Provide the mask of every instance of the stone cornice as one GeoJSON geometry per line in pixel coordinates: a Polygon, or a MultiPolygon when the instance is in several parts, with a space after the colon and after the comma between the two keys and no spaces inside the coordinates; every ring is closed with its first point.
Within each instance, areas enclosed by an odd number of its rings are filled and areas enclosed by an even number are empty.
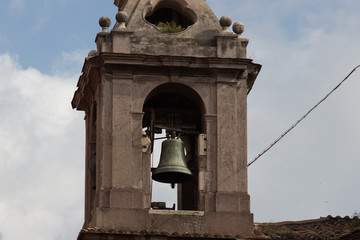
{"type": "Polygon", "coordinates": [[[166,66],[171,67],[186,67],[194,69],[199,68],[213,69],[236,70],[243,70],[250,66],[259,70],[260,72],[261,65],[255,63],[250,59],[225,58],[209,57],[198,57],[176,56],[149,55],[131,54],[107,53],[102,53],[101,56],[103,64],[129,65],[154,66],[162,67],[166,66]]]}
{"type": "Polygon", "coordinates": [[[214,57],[206,57],[168,56],[162,56],[131,54],[107,53],[103,53],[98,56],[86,59],[83,68],[83,72],[79,79],[76,92],[72,101],[72,107],[78,110],[86,110],[89,106],[88,98],[90,93],[94,94],[96,90],[101,74],[110,74],[118,78],[122,78],[125,72],[127,80],[133,75],[142,71],[159,75],[160,72],[165,75],[169,75],[175,69],[186,69],[183,74],[213,77],[221,76],[227,76],[219,82],[227,82],[229,83],[239,81],[238,76],[246,74],[245,78],[246,79],[249,93],[261,68],[261,65],[253,63],[251,59],[218,58],[214,57]]]}

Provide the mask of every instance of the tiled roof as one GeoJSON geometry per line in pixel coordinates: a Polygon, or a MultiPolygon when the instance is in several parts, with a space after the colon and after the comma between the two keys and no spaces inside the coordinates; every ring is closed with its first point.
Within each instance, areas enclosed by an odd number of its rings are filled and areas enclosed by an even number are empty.
{"type": "Polygon", "coordinates": [[[360,221],[356,216],[352,219],[348,217],[342,218],[338,217],[334,218],[330,216],[325,218],[310,220],[291,222],[269,223],[259,223],[255,224],[255,233],[258,235],[266,236],[272,239],[280,239],[307,240],[311,239],[322,240],[360,240],[360,221]]]}

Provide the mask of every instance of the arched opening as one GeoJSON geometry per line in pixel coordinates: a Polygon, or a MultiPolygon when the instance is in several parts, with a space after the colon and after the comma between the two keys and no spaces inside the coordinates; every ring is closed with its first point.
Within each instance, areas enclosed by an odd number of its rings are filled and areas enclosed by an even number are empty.
{"type": "MultiPolygon", "coordinates": [[[[145,101],[143,108],[144,115],[143,122],[143,129],[147,132],[151,139],[152,145],[152,157],[158,160],[160,156],[159,151],[161,151],[161,140],[164,140],[165,133],[175,132],[184,143],[185,153],[185,161],[192,174],[192,180],[177,185],[177,191],[175,191],[177,202],[177,210],[198,210],[198,173],[199,169],[198,152],[198,138],[200,134],[204,132],[205,126],[203,122],[203,116],[205,112],[203,103],[199,95],[191,88],[181,84],[173,83],[167,83],[156,88],[149,94],[145,101]]],[[[156,168],[158,163],[156,162],[152,167],[156,168]]],[[[161,189],[165,185],[160,183],[161,189]]],[[[170,188],[170,185],[165,186],[170,188]]]]}
{"type": "Polygon", "coordinates": [[[185,7],[184,4],[179,3],[176,1],[167,1],[163,0],[156,4],[153,8],[147,9],[144,13],[144,17],[146,21],[156,26],[160,26],[164,24],[168,23],[173,27],[177,26],[180,30],[178,31],[184,30],[195,23],[197,21],[197,17],[195,13],[191,10],[185,7]]]}

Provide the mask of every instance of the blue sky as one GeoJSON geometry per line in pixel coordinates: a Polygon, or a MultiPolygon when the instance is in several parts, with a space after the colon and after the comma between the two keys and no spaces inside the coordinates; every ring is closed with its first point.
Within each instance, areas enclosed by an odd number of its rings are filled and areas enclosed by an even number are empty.
{"type": "Polygon", "coordinates": [[[24,68],[31,66],[39,70],[44,73],[50,74],[54,64],[62,57],[61,53],[92,49],[94,46],[94,40],[99,27],[98,22],[99,16],[106,15],[114,15],[117,9],[115,8],[110,0],[106,3],[99,1],[93,1],[78,0],[74,1],[60,0],[51,1],[45,0],[28,1],[26,0],[14,0],[5,2],[0,10],[1,18],[0,29],[0,52],[8,52],[19,56],[19,60],[24,68]]]}
{"type": "MultiPolygon", "coordinates": [[[[84,159],[84,128],[83,113],[72,110],[70,104],[85,56],[95,47],[94,38],[100,30],[98,19],[105,14],[113,20],[117,10],[112,1],[58,0],[4,0],[0,9],[0,185],[0,240],[18,240],[22,239],[49,240],[75,239],[83,223],[84,159]]],[[[235,21],[243,21],[246,29],[242,36],[249,38],[248,57],[264,66],[248,98],[248,155],[250,161],[297,120],[334,87],[356,66],[360,64],[360,2],[356,0],[206,0],[218,17],[228,15],[235,21]]],[[[359,109],[360,69],[350,79],[293,131],[249,169],[249,192],[251,196],[251,208],[257,222],[310,219],[330,215],[351,215],[360,211],[358,184],[360,180],[360,114],[359,109]]]]}

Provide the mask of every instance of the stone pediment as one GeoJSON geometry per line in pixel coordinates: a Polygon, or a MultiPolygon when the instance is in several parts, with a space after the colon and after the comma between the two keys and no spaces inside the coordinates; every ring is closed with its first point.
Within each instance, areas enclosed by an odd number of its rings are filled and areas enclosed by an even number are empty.
{"type": "Polygon", "coordinates": [[[218,19],[207,4],[205,0],[134,0],[130,1],[122,0],[116,0],[115,3],[118,7],[120,11],[125,11],[128,15],[127,27],[133,30],[135,35],[146,35],[149,37],[167,34],[158,29],[157,25],[161,22],[165,23],[168,22],[173,22],[177,25],[182,27],[184,30],[177,33],[178,37],[203,39],[213,37],[221,32],[221,27],[218,19]]]}
{"type": "Polygon", "coordinates": [[[98,53],[100,54],[105,52],[129,54],[137,54],[178,56],[201,57],[237,58],[246,59],[246,50],[249,40],[240,36],[244,30],[244,25],[239,22],[234,23],[232,28],[234,32],[227,31],[233,22],[230,17],[224,16],[219,20],[204,0],[118,0],[114,3],[120,8],[116,16],[116,22],[109,32],[110,20],[107,16],[100,19],[100,25],[104,30],[98,34],[96,40],[98,53]]]}

